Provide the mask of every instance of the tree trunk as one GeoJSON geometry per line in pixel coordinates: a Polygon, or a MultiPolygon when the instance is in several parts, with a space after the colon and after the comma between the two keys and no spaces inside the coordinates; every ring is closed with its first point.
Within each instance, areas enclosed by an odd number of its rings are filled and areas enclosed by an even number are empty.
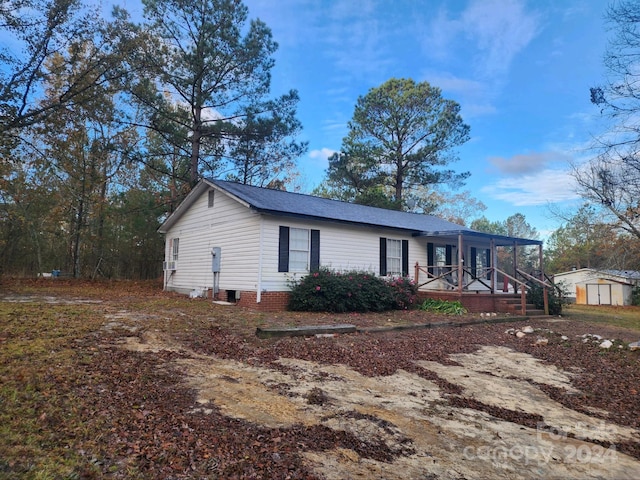
{"type": "Polygon", "coordinates": [[[75,227],[74,237],[73,239],[72,260],[73,278],[79,278],[80,274],[80,253],[81,231],[83,219],[84,211],[84,198],[81,198],[79,203],[77,212],[74,219],[75,227]]]}
{"type": "Polygon", "coordinates": [[[198,181],[199,177],[199,157],[200,143],[201,135],[200,126],[195,126],[193,133],[192,131],[191,147],[190,174],[190,180],[191,188],[195,187],[198,181]]]}
{"type": "Polygon", "coordinates": [[[103,179],[100,189],[99,207],[97,212],[98,220],[96,236],[94,245],[95,257],[94,259],[95,265],[92,275],[92,279],[95,279],[99,271],[101,263],[103,259],[103,254],[105,250],[104,245],[105,206],[107,203],[107,167],[105,163],[102,173],[103,179]]]}

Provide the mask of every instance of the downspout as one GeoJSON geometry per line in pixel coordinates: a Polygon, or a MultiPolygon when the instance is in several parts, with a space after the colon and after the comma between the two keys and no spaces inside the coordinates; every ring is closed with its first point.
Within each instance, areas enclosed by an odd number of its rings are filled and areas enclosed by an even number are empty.
{"type": "Polygon", "coordinates": [[[256,298],[256,303],[261,303],[262,282],[263,250],[263,246],[264,216],[260,214],[260,224],[259,247],[258,272],[258,276],[256,298]]]}
{"type": "Polygon", "coordinates": [[[163,266],[163,291],[167,291],[169,278],[167,274],[168,271],[164,268],[164,264],[168,257],[168,249],[167,244],[168,236],[165,232],[165,248],[163,266]]]}
{"type": "Polygon", "coordinates": [[[464,279],[463,278],[463,261],[464,257],[463,252],[463,237],[461,233],[458,236],[458,291],[460,295],[462,295],[464,279]]]}

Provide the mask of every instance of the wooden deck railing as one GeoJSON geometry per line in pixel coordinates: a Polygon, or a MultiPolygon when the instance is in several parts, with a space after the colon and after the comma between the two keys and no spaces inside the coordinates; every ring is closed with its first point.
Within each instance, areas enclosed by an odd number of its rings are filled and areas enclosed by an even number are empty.
{"type": "Polygon", "coordinates": [[[482,284],[491,293],[495,293],[495,279],[499,273],[503,278],[511,281],[514,286],[514,293],[520,292],[522,313],[526,311],[526,291],[531,288],[530,283],[540,285],[543,290],[543,298],[545,315],[549,313],[548,298],[548,289],[558,289],[547,277],[540,279],[517,268],[515,275],[520,275],[524,280],[511,275],[495,267],[488,267],[472,269],[464,266],[461,268],[457,265],[445,265],[421,266],[416,261],[414,278],[418,288],[428,285],[439,280],[444,283],[447,291],[457,290],[461,293],[470,290],[469,285],[474,282],[482,284]],[[457,279],[462,272],[462,285],[457,279]],[[426,275],[426,281],[421,281],[421,274],[426,275]]]}

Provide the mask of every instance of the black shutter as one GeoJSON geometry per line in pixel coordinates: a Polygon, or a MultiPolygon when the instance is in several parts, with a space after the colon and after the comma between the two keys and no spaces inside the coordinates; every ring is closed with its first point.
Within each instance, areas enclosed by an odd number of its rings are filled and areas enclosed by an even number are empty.
{"type": "Polygon", "coordinates": [[[402,240],[402,276],[405,277],[409,275],[409,244],[408,240],[402,240]]]}
{"type": "Polygon", "coordinates": [[[289,227],[283,226],[279,226],[279,247],[278,268],[278,272],[289,272],[289,227]]]}
{"type": "Polygon", "coordinates": [[[477,251],[476,247],[471,247],[470,250],[471,259],[471,263],[470,267],[472,272],[472,277],[476,279],[477,259],[477,251]]]}
{"type": "Polygon", "coordinates": [[[429,274],[433,275],[434,273],[434,269],[433,267],[435,262],[434,259],[434,244],[432,243],[427,243],[427,258],[428,270],[429,274]]]}
{"type": "Polygon", "coordinates": [[[310,270],[315,271],[319,269],[320,263],[320,231],[311,229],[311,240],[310,263],[310,270]]]}
{"type": "Polygon", "coordinates": [[[387,259],[387,239],[384,237],[380,237],[380,276],[387,276],[387,267],[386,263],[387,259]]]}

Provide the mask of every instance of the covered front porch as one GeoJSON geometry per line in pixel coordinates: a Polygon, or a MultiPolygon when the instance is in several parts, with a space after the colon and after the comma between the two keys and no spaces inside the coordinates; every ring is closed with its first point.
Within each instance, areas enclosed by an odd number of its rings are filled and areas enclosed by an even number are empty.
{"type": "Polygon", "coordinates": [[[549,314],[548,291],[556,287],[544,273],[542,241],[505,236],[469,230],[461,230],[457,232],[422,232],[418,236],[426,238],[427,258],[427,265],[414,264],[414,277],[422,297],[459,301],[470,311],[511,313],[524,315],[549,314]],[[527,293],[533,285],[539,286],[543,292],[544,304],[541,309],[527,303],[527,293]]]}

